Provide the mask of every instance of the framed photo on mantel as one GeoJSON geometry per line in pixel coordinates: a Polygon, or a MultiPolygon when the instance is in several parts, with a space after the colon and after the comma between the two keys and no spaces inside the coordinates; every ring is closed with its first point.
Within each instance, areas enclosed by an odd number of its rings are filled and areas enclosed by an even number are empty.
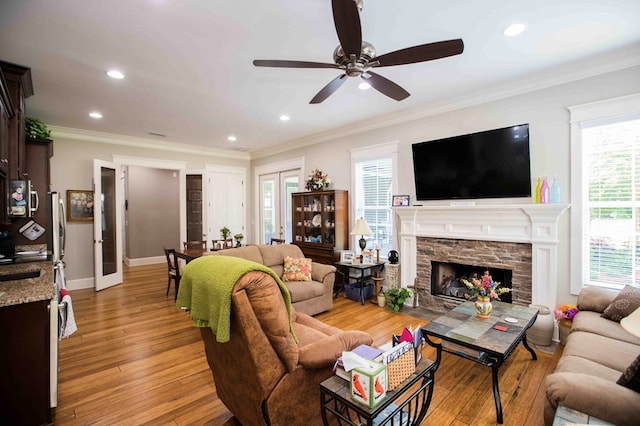
{"type": "Polygon", "coordinates": [[[392,202],[392,207],[400,207],[409,206],[410,204],[410,196],[408,195],[393,195],[392,202]]]}

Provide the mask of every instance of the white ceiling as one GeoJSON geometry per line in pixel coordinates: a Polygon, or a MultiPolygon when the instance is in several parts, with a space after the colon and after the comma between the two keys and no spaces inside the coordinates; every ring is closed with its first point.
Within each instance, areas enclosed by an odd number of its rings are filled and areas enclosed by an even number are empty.
{"type": "Polygon", "coordinates": [[[415,45],[457,38],[464,39],[464,54],[426,63],[380,68],[376,71],[406,89],[412,96],[398,103],[374,90],[362,91],[356,87],[360,79],[351,79],[323,103],[311,106],[308,101],[341,71],[332,69],[295,69],[253,67],[252,59],[281,59],[332,62],[332,53],[338,42],[333,22],[330,0],[3,0],[0,4],[0,59],[32,68],[35,95],[27,100],[27,115],[40,118],[50,125],[221,148],[266,152],[276,146],[300,144],[363,128],[403,120],[459,105],[640,64],[640,0],[513,0],[463,0],[444,2],[420,0],[365,0],[361,15],[363,38],[374,45],[378,55],[415,45]],[[505,38],[501,32],[507,25],[520,21],[529,27],[519,37],[505,38]],[[126,74],[125,80],[111,80],[104,73],[114,67],[126,74]],[[97,109],[105,118],[93,120],[87,114],[97,109]],[[231,133],[239,138],[234,144],[225,140],[231,133]],[[281,114],[291,115],[290,122],[278,121],[281,114]],[[166,138],[151,136],[149,132],[164,134],[166,138]]]}

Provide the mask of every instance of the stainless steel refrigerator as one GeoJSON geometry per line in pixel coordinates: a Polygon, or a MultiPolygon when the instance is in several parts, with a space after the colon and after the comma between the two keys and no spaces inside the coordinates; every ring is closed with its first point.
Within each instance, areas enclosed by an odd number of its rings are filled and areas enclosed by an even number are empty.
{"type": "Polygon", "coordinates": [[[50,407],[57,407],[58,359],[58,344],[60,333],[60,310],[66,307],[61,303],[62,299],[61,291],[66,288],[66,283],[63,258],[64,258],[66,218],[64,202],[62,198],[58,192],[52,192],[48,194],[48,205],[49,217],[48,230],[49,228],[47,244],[49,255],[53,265],[55,293],[50,306],[50,407]]]}

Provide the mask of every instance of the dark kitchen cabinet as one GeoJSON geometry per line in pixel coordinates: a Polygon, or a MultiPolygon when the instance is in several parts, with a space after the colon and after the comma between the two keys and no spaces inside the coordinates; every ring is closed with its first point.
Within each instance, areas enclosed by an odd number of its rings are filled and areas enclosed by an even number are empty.
{"type": "Polygon", "coordinates": [[[33,94],[33,88],[30,68],[18,65],[0,61],[0,69],[4,76],[7,90],[13,106],[13,116],[9,121],[8,131],[7,162],[8,169],[7,174],[7,179],[23,179],[26,156],[25,151],[25,99],[33,94]]]}
{"type": "Polygon", "coordinates": [[[4,367],[0,384],[0,424],[17,425],[40,425],[52,423],[50,403],[50,337],[49,300],[0,307],[0,355],[0,363],[4,367]]]}

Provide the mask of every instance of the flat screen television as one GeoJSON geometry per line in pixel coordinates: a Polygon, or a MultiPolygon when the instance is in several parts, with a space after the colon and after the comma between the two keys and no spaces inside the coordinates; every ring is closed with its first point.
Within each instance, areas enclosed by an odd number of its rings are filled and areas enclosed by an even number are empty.
{"type": "Polygon", "coordinates": [[[531,197],[531,179],[529,145],[529,124],[521,124],[508,127],[413,144],[412,148],[416,196],[416,200],[434,200],[531,197]]]}

